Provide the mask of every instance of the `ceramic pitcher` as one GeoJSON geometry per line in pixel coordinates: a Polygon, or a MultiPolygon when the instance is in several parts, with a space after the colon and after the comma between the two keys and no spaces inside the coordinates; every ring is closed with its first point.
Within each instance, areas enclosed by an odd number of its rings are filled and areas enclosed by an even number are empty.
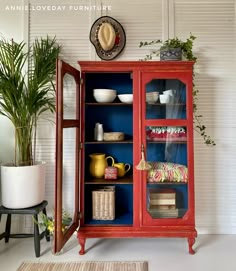
{"type": "Polygon", "coordinates": [[[131,168],[130,164],[126,163],[127,164],[123,163],[113,163],[112,166],[117,167],[118,171],[118,177],[123,177],[130,169],[131,168]]]}
{"type": "Polygon", "coordinates": [[[89,167],[90,175],[96,178],[101,178],[103,177],[105,173],[105,169],[108,165],[107,160],[110,159],[112,160],[112,164],[114,164],[114,158],[111,156],[107,156],[106,158],[104,153],[94,153],[89,155],[91,159],[89,167]]]}

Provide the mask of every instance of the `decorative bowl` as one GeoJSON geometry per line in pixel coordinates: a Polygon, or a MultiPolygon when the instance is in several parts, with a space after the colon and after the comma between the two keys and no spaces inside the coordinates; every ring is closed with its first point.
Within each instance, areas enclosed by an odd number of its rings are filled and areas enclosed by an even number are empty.
{"type": "Polygon", "coordinates": [[[117,91],[112,89],[93,89],[93,94],[105,94],[109,93],[110,94],[115,94],[116,96],[117,91]]]}
{"type": "Polygon", "coordinates": [[[172,96],[171,95],[161,94],[160,97],[160,103],[163,104],[170,103],[171,101],[172,96]]]}
{"type": "Polygon", "coordinates": [[[116,94],[115,93],[107,92],[108,93],[104,92],[105,93],[100,92],[102,93],[94,93],[93,95],[95,99],[98,103],[109,102],[113,102],[115,100],[116,96],[116,94]]]}
{"type": "Polygon", "coordinates": [[[158,99],[159,95],[159,92],[148,92],[150,93],[146,93],[146,102],[149,103],[156,103],[158,99]]]}
{"type": "Polygon", "coordinates": [[[103,137],[104,136],[103,140],[106,141],[120,141],[124,140],[124,133],[122,132],[104,132],[104,133],[103,137]]]}
{"type": "Polygon", "coordinates": [[[131,104],[133,101],[133,94],[122,94],[118,95],[119,100],[123,103],[126,103],[131,104]]]}

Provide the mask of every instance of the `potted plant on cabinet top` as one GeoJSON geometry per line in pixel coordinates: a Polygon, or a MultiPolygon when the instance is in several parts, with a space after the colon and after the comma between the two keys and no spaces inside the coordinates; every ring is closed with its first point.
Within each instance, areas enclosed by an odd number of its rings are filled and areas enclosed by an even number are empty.
{"type": "Polygon", "coordinates": [[[27,51],[25,42],[16,43],[13,39],[9,41],[2,37],[0,40],[0,114],[8,118],[13,124],[15,131],[15,161],[1,166],[1,185],[2,203],[5,207],[12,208],[25,208],[36,205],[43,201],[45,188],[45,163],[35,161],[33,154],[33,139],[35,142],[36,131],[38,119],[44,112],[48,111],[55,112],[55,90],[53,82],[56,70],[56,59],[60,53],[60,48],[56,42],[55,38],[51,39],[48,37],[35,40],[31,48],[27,51]]]}
{"type": "MultiPolygon", "coordinates": [[[[165,42],[159,39],[148,42],[141,41],[139,47],[149,46],[150,45],[161,44],[160,48],[152,50],[150,54],[146,55],[143,60],[146,61],[151,60],[155,57],[160,55],[160,60],[182,60],[182,55],[186,60],[193,61],[197,61],[197,59],[194,55],[192,50],[193,48],[193,43],[196,37],[190,33],[190,37],[183,41],[176,37],[171,39],[167,39],[165,42]]],[[[193,108],[194,116],[195,130],[202,136],[203,140],[206,145],[212,145],[212,146],[216,145],[214,140],[206,133],[206,126],[202,122],[202,115],[198,113],[197,102],[198,98],[197,95],[199,91],[198,91],[193,83],[193,101],[194,99],[193,108]]],[[[194,78],[194,73],[193,76],[194,78]]]]}
{"type": "Polygon", "coordinates": [[[185,40],[187,41],[183,41],[176,37],[171,39],[167,39],[166,41],[159,40],[161,39],[154,40],[150,42],[144,41],[146,42],[140,42],[139,48],[140,47],[142,47],[157,44],[161,44],[160,48],[154,50],[149,54],[145,56],[144,60],[151,60],[155,56],[159,56],[160,54],[160,60],[182,60],[182,56],[186,59],[196,61],[197,59],[193,54],[192,50],[193,46],[193,42],[197,38],[191,34],[190,33],[190,37],[185,40]]]}

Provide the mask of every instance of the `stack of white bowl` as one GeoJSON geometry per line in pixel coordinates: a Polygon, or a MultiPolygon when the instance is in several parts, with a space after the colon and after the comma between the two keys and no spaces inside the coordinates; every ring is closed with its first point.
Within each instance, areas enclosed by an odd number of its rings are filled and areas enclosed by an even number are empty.
{"type": "Polygon", "coordinates": [[[93,95],[96,101],[99,103],[109,102],[113,102],[115,100],[116,96],[116,90],[110,89],[93,89],[93,95]]]}
{"type": "Polygon", "coordinates": [[[160,95],[160,103],[164,104],[167,103],[173,103],[175,98],[176,97],[174,97],[176,93],[175,93],[176,91],[172,89],[167,90],[163,91],[163,94],[160,95]]]}
{"type": "Polygon", "coordinates": [[[149,103],[156,103],[158,101],[159,93],[160,92],[150,92],[146,93],[146,102],[149,103]]]}

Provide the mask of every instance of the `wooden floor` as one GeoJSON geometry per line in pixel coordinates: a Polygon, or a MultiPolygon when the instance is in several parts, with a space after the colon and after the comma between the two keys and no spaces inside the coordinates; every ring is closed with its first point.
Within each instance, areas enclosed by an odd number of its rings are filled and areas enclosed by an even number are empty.
{"type": "Polygon", "coordinates": [[[41,246],[41,258],[35,258],[33,242],[33,238],[21,239],[10,239],[10,244],[5,244],[2,239],[0,243],[0,271],[16,271],[18,267],[23,261],[38,262],[60,262],[93,260],[102,261],[131,261],[135,260],[142,261],[148,261],[149,267],[149,271],[223,271],[236,271],[236,235],[199,235],[194,246],[196,251],[196,255],[188,255],[187,239],[168,239],[162,238],[150,239],[146,238],[140,239],[88,239],[86,245],[87,253],[83,256],[78,255],[79,247],[75,236],[69,241],[60,255],[52,255],[50,248],[50,244],[43,240],[41,246]]]}

